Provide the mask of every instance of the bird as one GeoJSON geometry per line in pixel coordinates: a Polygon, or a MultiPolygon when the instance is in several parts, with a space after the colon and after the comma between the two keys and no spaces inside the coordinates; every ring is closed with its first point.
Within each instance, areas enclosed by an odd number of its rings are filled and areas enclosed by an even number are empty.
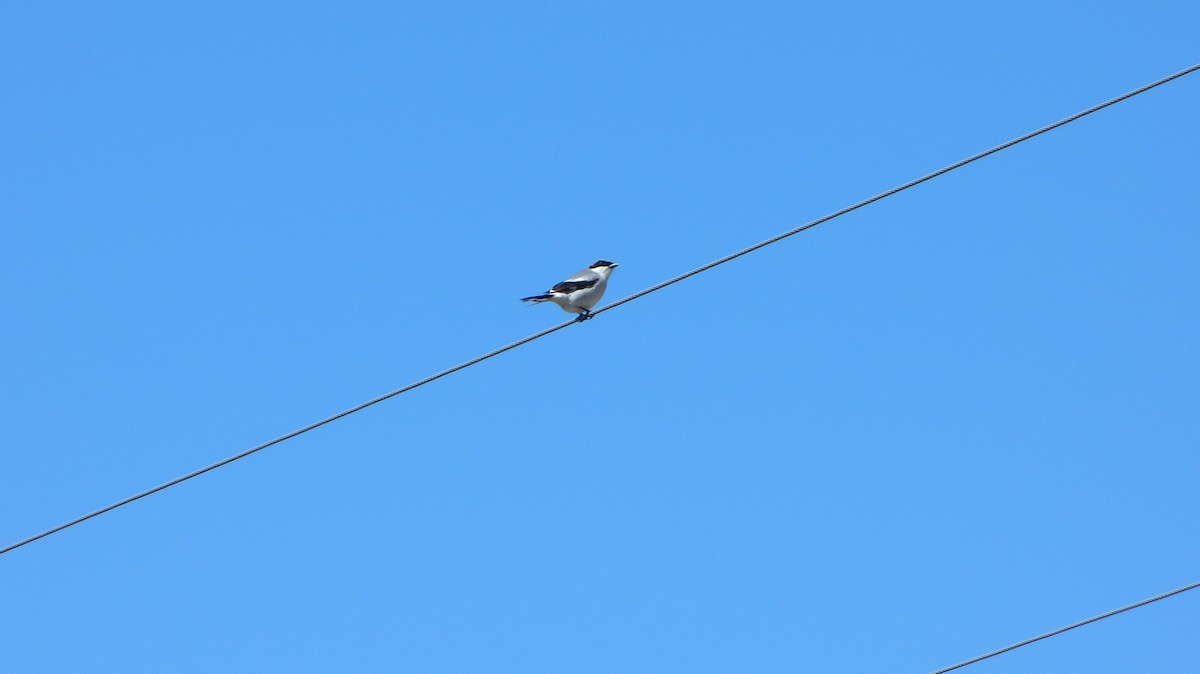
{"type": "Polygon", "coordinates": [[[592,317],[591,308],[595,306],[604,294],[608,280],[612,272],[619,265],[606,260],[598,260],[565,280],[553,286],[550,290],[543,294],[522,298],[523,302],[536,303],[553,302],[569,313],[579,314],[575,322],[586,320],[592,317]]]}

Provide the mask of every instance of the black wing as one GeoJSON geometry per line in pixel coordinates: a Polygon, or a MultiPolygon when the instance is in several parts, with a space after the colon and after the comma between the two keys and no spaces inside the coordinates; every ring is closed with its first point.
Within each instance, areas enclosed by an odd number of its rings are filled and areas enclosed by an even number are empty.
{"type": "Polygon", "coordinates": [[[558,283],[550,291],[556,293],[568,294],[580,290],[590,288],[596,285],[599,279],[590,279],[586,280],[570,280],[558,283]]]}

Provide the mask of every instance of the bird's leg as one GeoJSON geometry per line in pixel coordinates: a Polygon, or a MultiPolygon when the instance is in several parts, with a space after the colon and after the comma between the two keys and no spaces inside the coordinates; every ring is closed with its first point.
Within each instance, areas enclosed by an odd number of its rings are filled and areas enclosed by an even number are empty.
{"type": "Polygon", "coordinates": [[[575,322],[581,322],[592,318],[592,315],[590,311],[585,309],[575,320],[575,322]]]}

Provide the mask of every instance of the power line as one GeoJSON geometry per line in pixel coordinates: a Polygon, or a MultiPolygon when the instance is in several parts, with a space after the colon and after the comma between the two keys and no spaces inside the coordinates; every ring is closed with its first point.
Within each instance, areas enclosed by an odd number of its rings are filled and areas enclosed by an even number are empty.
{"type": "Polygon", "coordinates": [[[567,327],[577,322],[572,320],[534,334],[466,362],[445,370],[314,423],[162,484],[18,542],[0,550],[0,555],[55,533],[211,471],[272,446],[293,438],[426,384],[567,327]]]}
{"type": "Polygon", "coordinates": [[[982,152],[877,195],[778,235],[617,301],[593,312],[598,314],[639,298],[779,241],[930,180],[1045,133],[1070,123],[1200,69],[1200,63],[1139,88],[982,152]]]}
{"type": "MultiPolygon", "coordinates": [[[[1197,64],[1019,137],[892,189],[820,218],[616,301],[592,312],[596,315],[623,305],[737,258],[930,180],[1128,99],[1200,69],[1197,64]]],[[[517,341],[478,357],[319,421],[215,463],[25,539],[0,550],[0,555],[196,477],[394,397],[570,326],[576,321],[568,321],[517,341]]]]}
{"type": "Polygon", "coordinates": [[[967,660],[946,668],[935,671],[931,674],[944,674],[1001,654],[1068,631],[1167,598],[1200,587],[1200,581],[1105,613],[1043,634],[986,654],[967,660]]]}

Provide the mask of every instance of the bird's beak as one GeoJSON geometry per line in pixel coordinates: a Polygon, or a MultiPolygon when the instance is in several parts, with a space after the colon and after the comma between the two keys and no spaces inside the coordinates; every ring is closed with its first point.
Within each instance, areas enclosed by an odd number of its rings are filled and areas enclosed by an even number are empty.
{"type": "Polygon", "coordinates": [[[619,265],[616,263],[612,263],[610,266],[610,268],[614,269],[618,267],[619,265]]]}

